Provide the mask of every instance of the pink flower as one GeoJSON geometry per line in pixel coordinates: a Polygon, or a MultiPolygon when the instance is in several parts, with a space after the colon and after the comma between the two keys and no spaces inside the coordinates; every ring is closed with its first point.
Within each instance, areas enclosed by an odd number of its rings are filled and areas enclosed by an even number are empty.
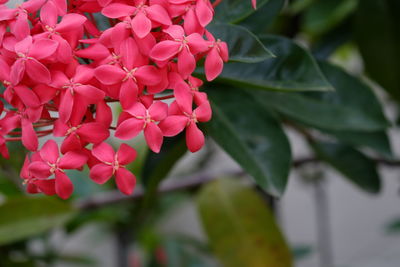
{"type": "Polygon", "coordinates": [[[8,133],[12,130],[17,128],[21,128],[22,132],[21,131],[22,136],[21,137],[22,143],[28,150],[32,151],[36,151],[38,146],[38,138],[34,129],[33,124],[39,120],[42,113],[42,107],[40,107],[35,109],[31,108],[27,108],[16,112],[12,111],[7,113],[5,117],[2,120],[2,128],[3,132],[8,133]]]}
{"type": "Polygon", "coordinates": [[[65,124],[58,120],[54,126],[54,136],[59,137],[65,137],[65,138],[61,146],[61,152],[64,153],[75,150],[79,150],[83,149],[88,143],[97,144],[102,142],[108,138],[110,134],[108,129],[104,124],[97,122],[91,122],[81,123],[73,122],[65,124]]]}
{"type": "Polygon", "coordinates": [[[143,38],[149,34],[151,30],[154,26],[164,25],[168,26],[172,24],[170,17],[166,10],[160,5],[154,4],[150,5],[146,5],[146,1],[140,0],[134,0],[135,6],[128,5],[119,3],[113,3],[107,6],[102,10],[102,14],[110,18],[123,18],[133,16],[133,18],[124,20],[129,23],[134,34],[138,36],[139,38],[143,38]]]}
{"type": "Polygon", "coordinates": [[[63,72],[57,71],[53,73],[53,79],[52,86],[56,87],[63,91],[61,95],[61,99],[59,107],[59,112],[60,120],[65,124],[70,118],[72,113],[84,114],[87,104],[95,104],[104,99],[105,93],[88,82],[93,78],[93,69],[84,65],[78,66],[74,75],[72,78],[68,78],[63,72]]]}
{"type": "Polygon", "coordinates": [[[10,75],[11,81],[14,85],[18,84],[22,79],[25,73],[25,71],[32,80],[46,84],[51,82],[51,78],[49,70],[38,60],[41,60],[50,57],[56,50],[58,46],[58,43],[54,41],[46,39],[41,39],[34,42],[32,36],[27,36],[26,38],[19,42],[15,44],[15,52],[18,58],[11,67],[11,71],[10,75]]]}
{"type": "Polygon", "coordinates": [[[170,3],[174,5],[172,8],[175,8],[181,6],[185,11],[183,16],[184,20],[184,25],[185,31],[189,34],[196,32],[201,33],[207,25],[211,22],[214,15],[214,11],[212,6],[209,0],[200,0],[196,1],[186,0],[170,0],[170,3]]]}
{"type": "Polygon", "coordinates": [[[126,108],[132,105],[137,99],[140,87],[144,85],[149,85],[149,86],[158,84],[160,81],[159,73],[155,66],[147,65],[147,60],[141,56],[137,47],[136,42],[131,37],[122,42],[120,50],[122,59],[123,66],[111,65],[104,65],[97,67],[94,74],[97,79],[102,83],[109,86],[114,85],[119,89],[119,98],[123,107],[126,108]]]}
{"type": "Polygon", "coordinates": [[[90,178],[94,181],[99,184],[103,184],[109,180],[113,175],[115,175],[117,187],[123,194],[129,195],[133,192],[136,182],[136,178],[131,172],[127,170],[125,166],[131,162],[136,158],[136,152],[132,147],[122,143],[116,154],[110,145],[106,143],[101,143],[93,148],[92,152],[93,156],[97,158],[101,163],[94,165],[90,170],[90,178]]]}
{"type": "Polygon", "coordinates": [[[156,123],[157,122],[161,121],[167,117],[168,105],[162,102],[158,101],[154,102],[147,110],[143,104],[139,103],[134,104],[131,108],[125,110],[130,116],[121,122],[117,128],[115,136],[121,139],[126,140],[131,139],[135,137],[143,130],[146,141],[149,146],[151,150],[157,153],[160,151],[163,140],[163,136],[162,132],[156,123]]]}
{"type": "Polygon", "coordinates": [[[203,103],[193,110],[192,111],[193,99],[192,94],[186,91],[186,88],[182,85],[175,90],[177,99],[171,106],[170,108],[168,117],[161,122],[159,126],[165,136],[174,136],[180,133],[186,128],[186,141],[188,148],[191,152],[195,152],[201,149],[204,144],[204,135],[197,126],[197,122],[206,122],[210,120],[212,114],[210,105],[208,101],[204,101],[203,103]]]}
{"type": "Polygon", "coordinates": [[[65,173],[64,169],[78,169],[82,167],[87,161],[87,156],[81,152],[75,151],[71,151],[67,152],[64,156],[60,157],[59,154],[58,147],[55,141],[49,139],[43,146],[41,150],[39,151],[40,159],[36,161],[30,163],[28,168],[33,177],[38,178],[47,178],[54,174],[55,176],[55,191],[57,195],[64,199],[66,199],[70,197],[73,191],[73,185],[69,178],[65,173]]]}
{"type": "Polygon", "coordinates": [[[187,78],[194,70],[196,66],[196,61],[194,55],[205,51],[209,48],[207,44],[200,34],[196,33],[191,34],[186,36],[182,27],[178,25],[172,25],[167,29],[163,31],[170,36],[172,40],[168,40],[162,41],[154,46],[150,53],[150,57],[154,60],[162,62],[170,60],[177,55],[178,57],[178,69],[183,78],[187,78]]]}
{"type": "Polygon", "coordinates": [[[223,62],[227,62],[228,60],[228,48],[226,43],[225,42],[221,42],[221,40],[215,40],[215,38],[208,32],[206,32],[207,37],[210,41],[210,49],[207,54],[205,62],[205,71],[207,80],[210,81],[214,80],[216,77],[220,75],[223,69],[223,62]]]}
{"type": "Polygon", "coordinates": [[[255,10],[257,7],[257,0],[252,0],[252,5],[255,10]]]}
{"type": "Polygon", "coordinates": [[[24,181],[24,185],[25,184],[27,188],[26,189],[28,193],[34,194],[39,193],[43,193],[47,195],[54,195],[56,194],[55,187],[55,179],[48,179],[38,178],[34,177],[30,171],[29,170],[29,166],[32,162],[37,161],[41,161],[40,156],[38,153],[34,153],[31,157],[31,161],[27,155],[25,158],[25,160],[22,168],[20,173],[20,177],[25,180],[24,181]]]}
{"type": "Polygon", "coordinates": [[[58,11],[55,2],[48,1],[42,8],[40,14],[40,18],[43,25],[44,32],[42,34],[38,34],[38,37],[52,39],[58,43],[58,47],[56,53],[58,60],[64,63],[69,63],[72,57],[72,51],[71,44],[67,40],[72,39],[74,34],[80,39],[83,33],[82,29],[83,25],[87,19],[82,15],[77,14],[73,13],[69,13],[62,17],[61,21],[57,24],[59,9],[58,11]]]}

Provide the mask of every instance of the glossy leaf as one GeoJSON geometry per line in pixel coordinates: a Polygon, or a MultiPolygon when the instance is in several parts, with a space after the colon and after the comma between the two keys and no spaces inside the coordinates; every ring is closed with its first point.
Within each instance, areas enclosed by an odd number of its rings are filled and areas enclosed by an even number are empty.
{"type": "Polygon", "coordinates": [[[400,102],[400,78],[399,74],[400,70],[400,19],[399,15],[400,9],[400,1],[396,0],[361,0],[359,4],[356,23],[356,39],[362,56],[364,61],[366,70],[370,77],[376,81],[395,98],[400,102]]]}
{"type": "MultiPolygon", "coordinates": [[[[237,23],[246,18],[255,12],[255,11],[251,5],[250,1],[236,0],[223,0],[215,9],[215,15],[214,20],[219,21],[233,23],[237,23]]],[[[269,1],[267,0],[257,0],[257,8],[259,9],[269,1]]]]}
{"type": "Polygon", "coordinates": [[[378,131],[386,129],[390,124],[386,119],[382,111],[382,107],[369,87],[358,79],[348,74],[339,68],[327,63],[321,63],[320,65],[325,75],[331,84],[335,87],[335,91],[322,93],[291,94],[256,91],[253,92],[257,99],[285,116],[310,126],[328,130],[342,131],[346,130],[353,131],[378,131]]]}
{"type": "Polygon", "coordinates": [[[366,147],[371,149],[379,153],[385,157],[389,158],[393,157],[391,146],[387,133],[384,131],[373,131],[369,132],[357,131],[331,131],[323,130],[323,132],[327,133],[335,137],[342,142],[349,145],[353,145],[359,147],[366,147]]]}
{"type": "Polygon", "coordinates": [[[286,0],[269,0],[266,4],[260,7],[250,16],[240,22],[240,26],[241,25],[245,27],[253,33],[258,34],[267,33],[268,29],[275,20],[278,15],[283,8],[286,0]]]}
{"type": "Polygon", "coordinates": [[[276,56],[276,58],[269,59],[262,62],[253,64],[235,63],[226,64],[223,71],[218,80],[225,83],[229,83],[233,85],[242,86],[248,88],[256,88],[268,90],[285,91],[295,92],[302,91],[326,91],[333,90],[331,86],[326,80],[312,56],[304,49],[289,39],[282,37],[269,35],[260,38],[264,45],[268,47],[276,56]]]}
{"type": "Polygon", "coordinates": [[[183,135],[179,135],[172,138],[166,138],[161,149],[160,153],[149,152],[145,160],[142,173],[143,182],[146,187],[150,186],[152,184],[157,184],[164,178],[165,178],[177,162],[187,151],[185,143],[185,139],[183,135]]]}
{"type": "Polygon", "coordinates": [[[37,235],[49,230],[55,227],[60,226],[67,222],[74,214],[74,210],[69,203],[50,198],[38,198],[18,197],[20,198],[9,199],[4,203],[0,205],[0,245],[17,241],[37,235]]]}
{"type": "Polygon", "coordinates": [[[219,179],[204,186],[197,198],[197,203],[198,209],[203,226],[210,243],[210,245],[218,259],[227,267],[241,267],[245,266],[260,267],[270,266],[277,267],[288,267],[292,266],[290,252],[270,210],[261,197],[254,191],[244,186],[238,181],[227,179],[219,179]]]}
{"type": "Polygon", "coordinates": [[[155,201],[158,187],[161,181],[165,178],[175,165],[182,157],[187,151],[184,135],[181,134],[172,138],[166,138],[164,142],[160,152],[156,153],[149,151],[146,158],[143,166],[142,175],[142,181],[146,189],[146,194],[142,205],[142,209],[148,207],[155,201]]]}
{"type": "Polygon", "coordinates": [[[268,192],[273,195],[281,195],[286,186],[289,170],[291,163],[291,155],[290,146],[286,136],[280,125],[272,115],[249,94],[242,90],[218,85],[218,88],[211,88],[208,92],[213,108],[213,119],[207,125],[208,132],[215,141],[235,160],[240,164],[242,168],[254,178],[258,185],[268,192]]]}
{"type": "Polygon", "coordinates": [[[324,160],[340,172],[350,181],[364,191],[371,193],[378,193],[381,188],[381,183],[374,161],[368,158],[357,150],[345,145],[334,143],[321,143],[314,143],[312,146],[319,157],[324,160]]]}
{"type": "Polygon", "coordinates": [[[228,44],[229,50],[229,60],[232,61],[248,63],[255,63],[263,61],[270,58],[274,56],[261,42],[256,36],[245,28],[240,26],[228,24],[213,24],[208,27],[208,30],[220,39],[224,41],[228,44]]]}
{"type": "Polygon", "coordinates": [[[320,34],[326,32],[330,30],[339,24],[350,14],[356,9],[358,0],[325,0],[323,1],[317,1],[313,2],[309,8],[305,13],[304,20],[304,27],[305,31],[310,33],[314,35],[320,34]]]}

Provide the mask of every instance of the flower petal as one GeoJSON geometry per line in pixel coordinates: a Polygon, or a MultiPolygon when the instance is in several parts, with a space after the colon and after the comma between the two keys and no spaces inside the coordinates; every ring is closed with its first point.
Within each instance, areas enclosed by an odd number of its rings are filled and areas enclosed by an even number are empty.
{"type": "Polygon", "coordinates": [[[101,161],[110,163],[114,162],[114,155],[115,155],[113,147],[107,143],[103,142],[103,143],[97,145],[96,144],[92,150],[92,155],[101,161]]]}
{"type": "Polygon", "coordinates": [[[117,154],[118,162],[122,165],[126,165],[135,160],[137,153],[135,149],[124,143],[123,142],[117,152],[117,154]]]}
{"type": "Polygon", "coordinates": [[[188,149],[192,152],[196,152],[202,148],[205,140],[204,135],[200,129],[199,129],[195,123],[191,122],[186,128],[186,141],[188,149]]]}
{"type": "Polygon", "coordinates": [[[155,85],[159,83],[160,83],[161,79],[160,73],[156,67],[155,66],[147,65],[138,68],[135,73],[135,76],[139,82],[145,85],[155,85]]]}
{"type": "Polygon", "coordinates": [[[53,140],[48,140],[42,147],[40,151],[40,155],[41,157],[45,162],[54,163],[56,162],[59,156],[58,146],[56,142],[53,140]]]}
{"type": "Polygon", "coordinates": [[[63,94],[61,98],[61,102],[59,108],[59,119],[64,123],[65,123],[70,119],[74,103],[74,98],[70,91],[71,90],[66,90],[64,94],[63,94]]]}
{"type": "Polygon", "coordinates": [[[122,122],[117,128],[117,129],[115,133],[115,137],[116,137],[123,140],[127,140],[131,139],[135,137],[143,130],[144,124],[144,120],[141,120],[134,118],[130,119],[128,119],[122,122]]]}
{"type": "Polygon", "coordinates": [[[119,190],[124,194],[128,195],[132,194],[136,184],[136,177],[129,171],[124,168],[119,168],[116,172],[116,183],[119,190]]]}
{"type": "Polygon", "coordinates": [[[22,119],[21,121],[22,133],[22,143],[28,150],[32,151],[36,151],[38,147],[38,138],[32,124],[29,120],[25,119],[22,119]]]}
{"type": "Polygon", "coordinates": [[[176,135],[183,131],[186,126],[188,122],[188,118],[185,116],[175,115],[171,115],[173,116],[169,116],[161,122],[158,125],[162,131],[164,136],[166,136],[171,137],[176,135]]]}
{"type": "Polygon", "coordinates": [[[216,48],[212,48],[214,49],[211,49],[206,58],[205,63],[205,69],[206,77],[208,81],[212,81],[213,80],[220,75],[223,69],[223,61],[220,56],[216,48]]]}
{"type": "Polygon", "coordinates": [[[115,66],[111,65],[103,65],[96,68],[94,74],[97,79],[102,83],[106,85],[110,85],[120,83],[125,78],[126,74],[123,70],[115,66]]]}
{"type": "Polygon", "coordinates": [[[59,171],[56,171],[55,176],[55,187],[56,193],[60,198],[65,199],[69,198],[72,194],[73,193],[74,187],[71,181],[67,175],[63,172],[59,171]]]}
{"type": "Polygon", "coordinates": [[[174,57],[178,53],[181,46],[182,45],[178,42],[170,40],[166,40],[158,43],[154,46],[150,52],[150,56],[153,60],[164,61],[168,60],[174,57]]]}
{"type": "Polygon", "coordinates": [[[156,121],[160,121],[166,118],[168,113],[168,105],[165,103],[160,101],[156,101],[155,100],[148,110],[150,115],[152,119],[156,121]]]}
{"type": "Polygon", "coordinates": [[[112,176],[113,174],[113,170],[112,166],[101,163],[95,165],[90,169],[90,173],[89,175],[91,179],[95,182],[99,184],[103,184],[109,180],[112,176]]]}
{"type": "Polygon", "coordinates": [[[69,151],[61,158],[58,164],[59,167],[63,169],[78,169],[82,167],[87,162],[88,158],[85,154],[79,152],[73,151],[69,151]]]}
{"type": "Polygon", "coordinates": [[[33,80],[39,83],[49,84],[51,81],[51,76],[49,71],[43,64],[36,60],[37,59],[32,58],[32,59],[26,61],[26,71],[29,77],[33,80]]]}
{"type": "Polygon", "coordinates": [[[50,166],[46,163],[42,161],[35,161],[29,164],[29,172],[36,178],[46,178],[50,176],[51,174],[50,170],[50,166]]]}
{"type": "Polygon", "coordinates": [[[143,38],[149,34],[151,30],[152,26],[151,22],[143,12],[138,12],[136,16],[131,20],[131,25],[132,29],[136,35],[140,38],[143,38]]]}
{"type": "Polygon", "coordinates": [[[154,123],[148,123],[145,128],[144,131],[144,135],[147,143],[149,147],[153,152],[158,153],[159,153],[163,142],[163,134],[159,127],[154,123]]]}
{"type": "Polygon", "coordinates": [[[47,58],[55,53],[58,47],[58,43],[55,41],[48,39],[41,39],[39,40],[34,42],[29,51],[28,56],[32,57],[38,60],[42,59],[47,58]]]}
{"type": "Polygon", "coordinates": [[[70,31],[75,30],[83,25],[86,20],[87,20],[86,17],[79,14],[74,13],[71,13],[64,15],[61,21],[56,27],[56,31],[61,33],[70,31]]]}
{"type": "Polygon", "coordinates": [[[100,143],[109,137],[110,134],[108,129],[106,129],[104,125],[102,123],[96,122],[92,122],[90,123],[86,123],[81,126],[77,131],[77,132],[81,139],[85,142],[96,144],[100,143]]]}

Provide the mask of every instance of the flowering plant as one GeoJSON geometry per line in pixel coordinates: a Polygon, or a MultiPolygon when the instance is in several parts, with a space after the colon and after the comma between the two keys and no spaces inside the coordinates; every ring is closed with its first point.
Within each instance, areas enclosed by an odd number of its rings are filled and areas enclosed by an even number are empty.
{"type": "Polygon", "coordinates": [[[135,150],[126,144],[122,145],[116,154],[106,142],[115,129],[115,137],[124,140],[130,140],[142,132],[150,149],[156,153],[160,151],[164,137],[175,136],[186,129],[186,144],[191,153],[200,150],[204,144],[204,135],[196,124],[211,120],[211,108],[206,93],[200,91],[203,81],[193,76],[196,66],[204,59],[205,78],[211,82],[222,72],[223,63],[228,61],[228,45],[206,29],[214,17],[214,7],[221,1],[212,3],[208,0],[171,0],[167,1],[149,0],[118,1],[108,0],[88,1],[42,0],[29,0],[15,8],[0,6],[0,78],[5,88],[2,98],[0,126],[0,154],[8,158],[7,142],[20,141],[31,152],[26,158],[21,174],[29,193],[56,194],[65,200],[73,193],[73,184],[65,173],[64,169],[82,169],[85,164],[90,168],[90,178],[101,185],[112,176],[116,176],[116,183],[121,192],[131,195],[135,184],[135,176],[123,166],[135,159],[135,150]],[[122,113],[118,115],[116,127],[111,125],[116,113],[108,106],[109,102],[118,102],[122,107],[122,113]],[[94,14],[99,12],[110,24],[105,30],[100,30],[94,14]],[[50,137],[40,149],[38,137],[50,137]],[[59,150],[57,142],[50,139],[54,136],[63,138],[59,150]]]}
{"type": "MultiPolygon", "coordinates": [[[[281,215],[286,227],[309,231],[310,221],[310,207],[294,195],[302,190],[316,202],[317,236],[320,244],[308,244],[317,249],[322,266],[332,266],[332,249],[327,218],[329,199],[341,198],[340,204],[355,191],[348,190],[325,197],[325,181],[339,175],[359,189],[375,195],[382,191],[383,166],[400,167],[400,161],[389,141],[395,138],[400,115],[397,108],[400,99],[399,58],[400,0],[332,0],[320,1],[298,0],[258,0],[242,0],[27,0],[0,0],[0,214],[0,266],[52,266],[61,262],[85,264],[96,249],[101,250],[92,261],[112,266],[181,266],[213,266],[215,256],[224,266],[260,266],[289,267],[306,250],[295,246],[306,240],[299,240],[288,231],[289,246],[273,217],[275,209],[281,215]],[[108,225],[93,231],[97,240],[101,236],[105,242],[91,242],[77,231],[88,225],[108,225]],[[301,211],[301,220],[292,220],[284,210],[292,199],[297,210],[301,211]],[[195,204],[197,213],[180,213],[180,204],[195,204]],[[115,258],[99,246],[116,241],[115,258]],[[285,192],[289,184],[290,188],[283,205],[270,205],[285,192]],[[290,174],[291,179],[304,180],[304,184],[288,183],[290,174]],[[327,172],[326,164],[335,169],[338,173],[327,172]],[[385,117],[386,106],[390,107],[390,118],[385,117]],[[79,252],[73,237],[78,234],[79,252]],[[61,236],[53,237],[54,227],[61,236]],[[201,221],[202,230],[193,222],[201,221]],[[311,186],[315,194],[308,194],[311,186]],[[174,216],[165,216],[171,210],[174,216]]],[[[353,219],[361,224],[372,212],[360,209],[353,219]]],[[[399,223],[396,219],[389,228],[393,231],[399,223]]]]}

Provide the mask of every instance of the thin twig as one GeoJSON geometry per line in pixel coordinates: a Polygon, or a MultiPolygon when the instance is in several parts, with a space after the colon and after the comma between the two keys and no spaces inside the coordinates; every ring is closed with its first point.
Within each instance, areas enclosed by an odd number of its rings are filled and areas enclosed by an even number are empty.
{"type": "MultiPolygon", "coordinates": [[[[129,196],[123,195],[117,191],[109,192],[95,196],[91,198],[81,201],[76,204],[77,208],[83,210],[87,210],[100,208],[104,206],[133,200],[142,198],[145,193],[143,188],[138,187],[133,194],[129,196]]],[[[160,186],[158,193],[163,194],[178,191],[197,188],[203,184],[207,183],[216,179],[222,175],[208,175],[202,174],[196,176],[186,177],[182,177],[180,181],[172,183],[168,183],[160,186]]],[[[400,167],[400,160],[391,160],[376,158],[371,160],[375,161],[378,164],[390,167],[400,167]]],[[[293,161],[293,167],[297,168],[307,164],[320,162],[319,158],[308,158],[304,158],[293,161]]],[[[241,171],[232,173],[228,174],[225,174],[225,176],[241,176],[245,174],[244,172],[241,171]]]]}

